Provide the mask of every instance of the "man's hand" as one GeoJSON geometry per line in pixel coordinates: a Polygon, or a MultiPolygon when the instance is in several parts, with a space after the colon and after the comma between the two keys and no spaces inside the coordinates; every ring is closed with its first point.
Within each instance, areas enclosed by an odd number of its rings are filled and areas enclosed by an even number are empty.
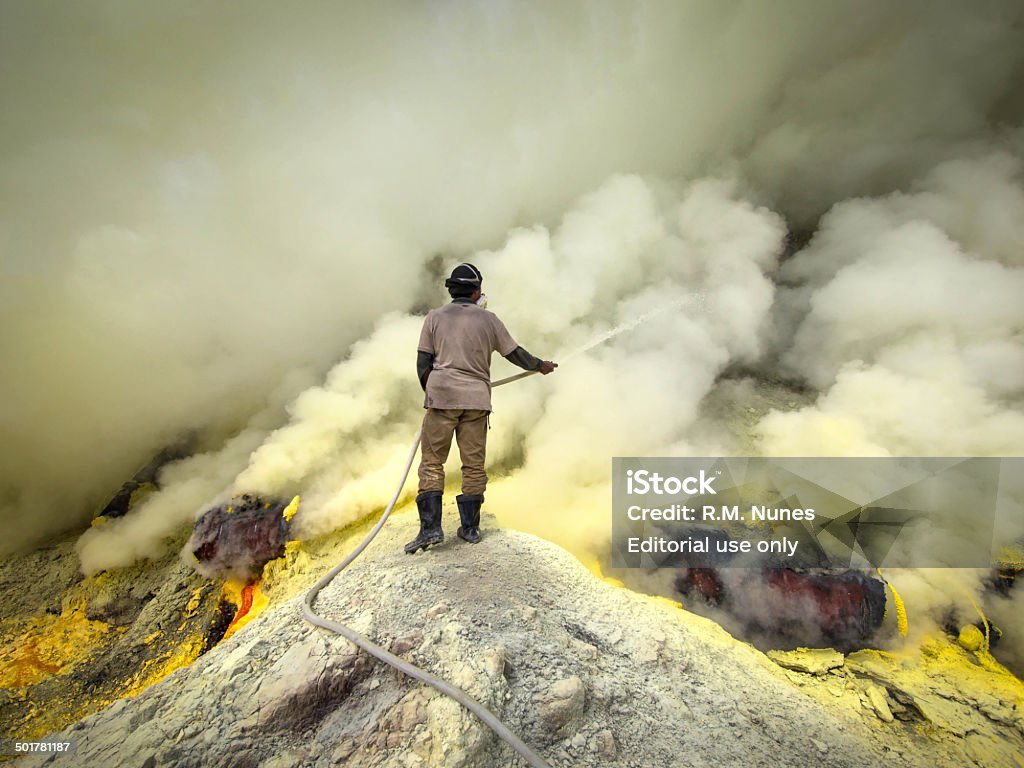
{"type": "Polygon", "coordinates": [[[544,375],[547,375],[553,372],[558,366],[558,364],[550,361],[542,361],[538,371],[544,375]]]}

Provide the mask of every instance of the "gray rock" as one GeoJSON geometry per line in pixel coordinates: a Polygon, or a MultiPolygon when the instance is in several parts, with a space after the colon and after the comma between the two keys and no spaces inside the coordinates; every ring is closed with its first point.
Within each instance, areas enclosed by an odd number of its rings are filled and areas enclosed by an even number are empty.
{"type": "Polygon", "coordinates": [[[894,718],[887,701],[884,691],[880,686],[873,684],[868,684],[867,689],[868,698],[871,705],[878,717],[885,722],[893,722],[894,718]]]}
{"type": "Polygon", "coordinates": [[[554,682],[538,698],[537,704],[542,725],[548,732],[564,734],[577,723],[583,712],[585,701],[585,689],[581,679],[575,676],[554,682]]]}
{"type": "Polygon", "coordinates": [[[768,651],[767,656],[780,666],[807,674],[822,675],[831,670],[844,666],[844,658],[843,654],[833,649],[819,649],[799,648],[792,651],[768,651]]]}
{"type": "Polygon", "coordinates": [[[598,756],[606,760],[612,760],[616,755],[616,748],[614,736],[611,730],[604,729],[597,732],[589,741],[589,749],[598,756]]]}

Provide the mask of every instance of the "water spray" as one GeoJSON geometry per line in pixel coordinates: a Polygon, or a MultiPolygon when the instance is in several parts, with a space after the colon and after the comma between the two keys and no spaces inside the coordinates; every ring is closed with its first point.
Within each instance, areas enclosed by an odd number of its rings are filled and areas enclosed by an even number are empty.
{"type": "MultiPolygon", "coordinates": [[[[558,359],[564,362],[585,353],[602,344],[624,333],[637,327],[652,318],[669,310],[680,308],[687,305],[703,306],[703,295],[692,293],[649,311],[635,318],[622,322],[617,326],[596,336],[582,346],[569,353],[555,355],[558,359]]],[[[495,381],[491,383],[492,388],[519,380],[534,375],[538,371],[527,371],[495,381]]]]}
{"type": "Polygon", "coordinates": [[[635,318],[622,322],[617,326],[595,337],[581,347],[567,354],[558,356],[563,361],[568,360],[585,353],[625,332],[632,330],[646,322],[654,317],[674,309],[678,309],[688,305],[695,305],[703,308],[703,295],[698,293],[690,293],[651,310],[635,318]]]}
{"type": "MultiPolygon", "coordinates": [[[[345,625],[322,617],[315,612],[314,603],[319,593],[366,549],[386,523],[401,495],[419,448],[422,434],[422,427],[417,432],[409,452],[406,464],[391,499],[380,518],[364,539],[337,565],[330,570],[307,591],[301,607],[304,618],[315,625],[341,635],[379,660],[449,696],[474,714],[498,736],[508,744],[533,768],[550,768],[549,764],[528,746],[491,711],[459,688],[393,654],[345,625]]],[[[700,295],[691,294],[619,325],[596,337],[580,348],[560,359],[566,360],[584,353],[640,325],[658,314],[684,305],[700,295]]],[[[539,371],[527,371],[492,382],[491,389],[534,375],[539,371]]]]}

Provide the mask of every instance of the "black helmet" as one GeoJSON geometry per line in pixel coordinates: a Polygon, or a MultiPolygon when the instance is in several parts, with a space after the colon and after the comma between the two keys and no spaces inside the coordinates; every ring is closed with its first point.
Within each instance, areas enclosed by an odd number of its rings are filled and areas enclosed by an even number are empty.
{"type": "Polygon", "coordinates": [[[482,275],[478,269],[473,265],[469,263],[463,263],[456,266],[453,270],[449,278],[445,281],[445,287],[449,289],[456,288],[465,288],[472,289],[479,288],[482,283],[482,275]]]}

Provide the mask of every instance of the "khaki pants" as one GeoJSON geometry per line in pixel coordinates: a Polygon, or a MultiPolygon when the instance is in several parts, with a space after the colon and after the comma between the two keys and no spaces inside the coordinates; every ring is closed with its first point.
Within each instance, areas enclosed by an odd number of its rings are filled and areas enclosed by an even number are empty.
{"type": "Polygon", "coordinates": [[[462,464],[462,493],[468,495],[483,495],[488,479],[484,468],[489,411],[465,409],[427,409],[424,417],[421,444],[421,461],[419,467],[419,492],[434,491],[443,491],[445,482],[444,464],[448,457],[453,434],[457,441],[462,464]]]}

